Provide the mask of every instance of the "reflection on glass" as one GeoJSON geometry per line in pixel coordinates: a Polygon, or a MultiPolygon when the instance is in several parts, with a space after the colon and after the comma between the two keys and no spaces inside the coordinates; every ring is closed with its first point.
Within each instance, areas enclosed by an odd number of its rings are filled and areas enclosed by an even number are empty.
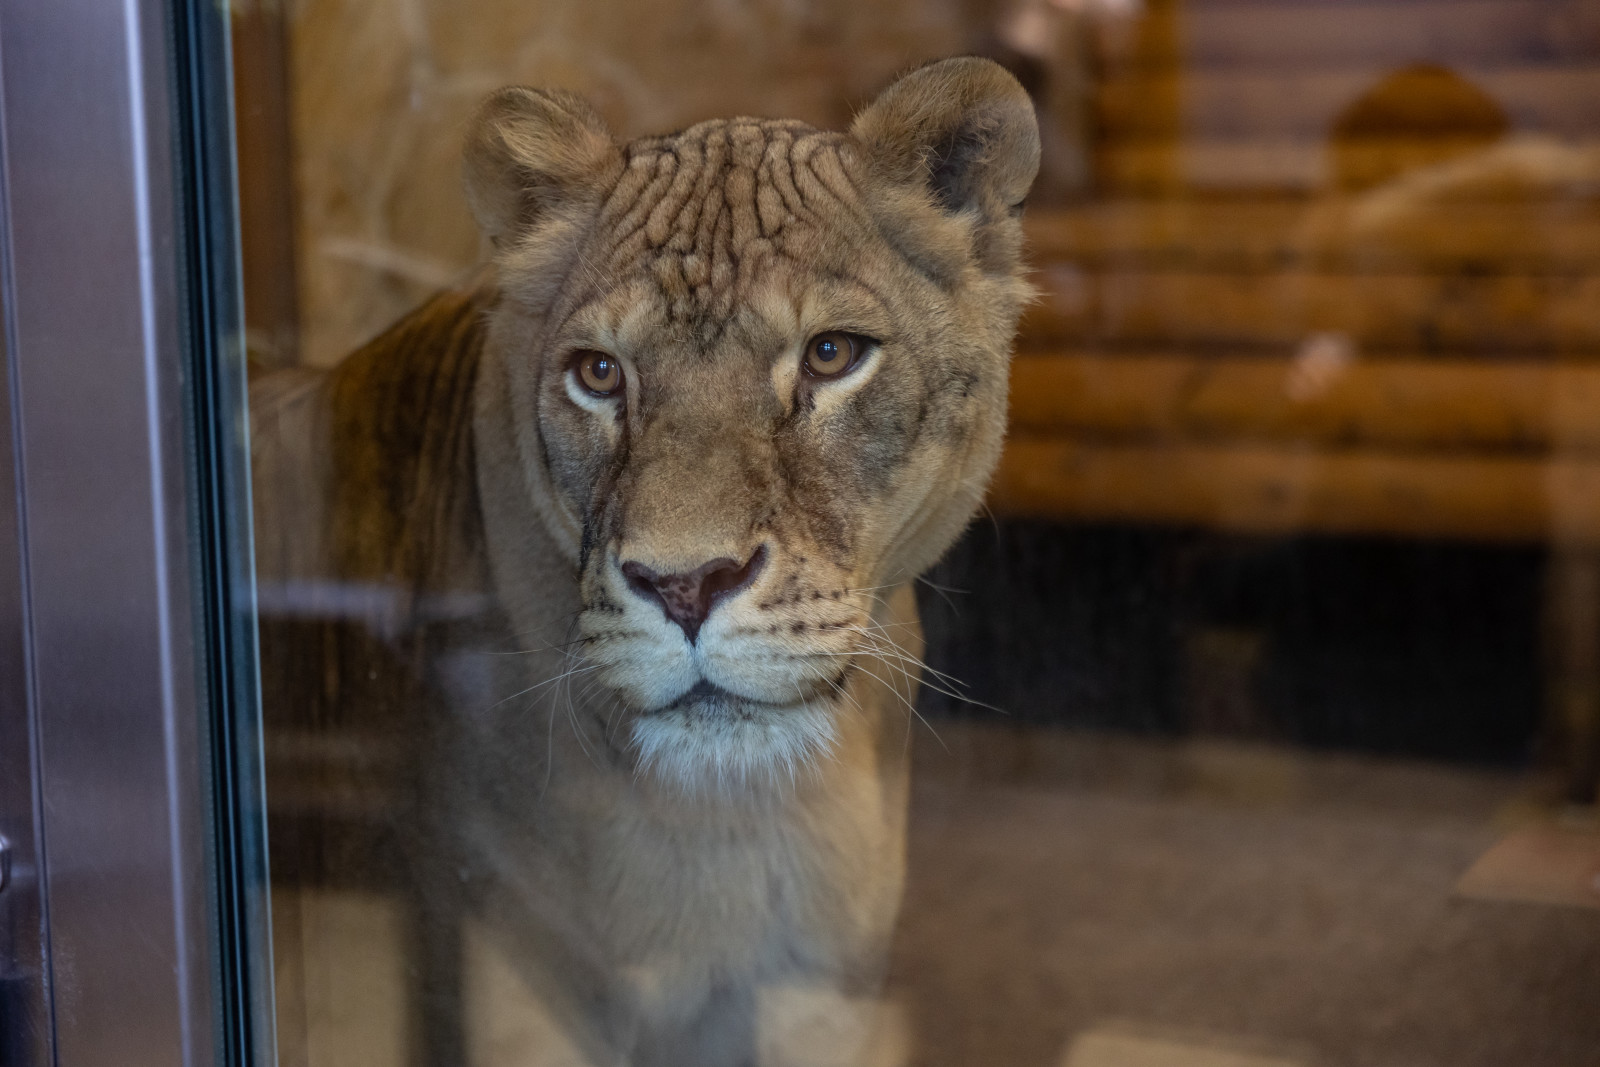
{"type": "Polygon", "coordinates": [[[1587,2],[1084,0],[402,5],[310,1],[241,9],[236,26],[280,1046],[288,1064],[545,1064],[1588,1065],[1600,1045],[1600,509],[1596,131],[1600,19],[1587,2]]]}

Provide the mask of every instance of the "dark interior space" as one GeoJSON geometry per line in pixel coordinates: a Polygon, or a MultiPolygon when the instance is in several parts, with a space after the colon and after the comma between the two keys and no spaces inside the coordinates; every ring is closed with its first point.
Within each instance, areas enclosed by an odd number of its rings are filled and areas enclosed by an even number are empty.
{"type": "Polygon", "coordinates": [[[1180,736],[1222,736],[1427,759],[1515,765],[1532,756],[1542,705],[1539,596],[1544,553],[1537,549],[1364,538],[1247,538],[1196,532],[1001,519],[976,523],[919,590],[931,666],[965,683],[965,701],[925,686],[920,705],[928,718],[962,717],[1180,736]]]}

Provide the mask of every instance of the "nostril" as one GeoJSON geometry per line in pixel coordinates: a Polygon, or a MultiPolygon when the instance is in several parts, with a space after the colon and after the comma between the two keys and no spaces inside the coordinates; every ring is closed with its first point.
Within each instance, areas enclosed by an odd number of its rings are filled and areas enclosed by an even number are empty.
{"type": "Polygon", "coordinates": [[[741,566],[730,560],[718,560],[716,569],[708,572],[702,580],[702,587],[708,606],[713,605],[721,598],[732,595],[751,585],[764,565],[766,557],[765,545],[759,547],[741,566]]]}
{"type": "Polygon", "coordinates": [[[649,568],[635,561],[627,561],[622,564],[620,569],[630,589],[648,599],[658,599],[660,595],[656,585],[658,575],[649,568]]]}

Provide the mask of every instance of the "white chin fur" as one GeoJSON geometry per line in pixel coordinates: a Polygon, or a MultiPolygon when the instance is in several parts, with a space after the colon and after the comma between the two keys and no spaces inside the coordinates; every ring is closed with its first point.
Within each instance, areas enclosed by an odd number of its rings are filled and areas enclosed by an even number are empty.
{"type": "Polygon", "coordinates": [[[838,738],[831,709],[818,702],[786,708],[726,709],[711,703],[654,712],[634,720],[631,735],[641,771],[688,792],[727,792],[773,784],[793,783],[798,775],[831,753],[838,738]]]}

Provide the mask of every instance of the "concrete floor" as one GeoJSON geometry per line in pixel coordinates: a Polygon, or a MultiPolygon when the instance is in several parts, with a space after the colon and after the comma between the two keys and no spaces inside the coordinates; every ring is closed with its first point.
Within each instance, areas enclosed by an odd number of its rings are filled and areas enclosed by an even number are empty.
{"type": "Polygon", "coordinates": [[[1319,1067],[1592,1067],[1600,1063],[1600,898],[1591,881],[1600,868],[1600,835],[1577,835],[1589,852],[1591,908],[1462,898],[1457,882],[1496,841],[1539,813],[1527,801],[1531,782],[1515,776],[1231,745],[1163,745],[1089,736],[940,726],[946,750],[926,744],[915,791],[910,877],[891,986],[911,1008],[918,1067],[1056,1066],[1073,1037],[1113,1023],[1137,1032],[1192,1034],[1197,1045],[1262,1047],[1319,1067]]]}
{"type": "MultiPolygon", "coordinates": [[[[1600,830],[1580,827],[1572,835],[1584,881],[1554,893],[1539,885],[1541,852],[1494,845],[1546,816],[1529,799],[1538,785],[1522,776],[1235,745],[1158,743],[1092,735],[943,723],[918,734],[908,889],[888,994],[905,1014],[909,1064],[934,1067],[1600,1067],[1600,898],[1589,882],[1600,869],[1600,830]],[[1475,892],[1492,899],[1468,899],[1459,891],[1462,876],[1488,852],[1475,892]],[[1518,903],[1518,898],[1565,900],[1565,905],[1518,903]]],[[[280,1035],[283,1067],[397,1067],[404,1062],[404,993],[396,912],[378,895],[279,890],[280,1035]]],[[[472,1017],[498,1016],[506,1034],[523,1024],[513,991],[481,991],[472,1017]]]]}

